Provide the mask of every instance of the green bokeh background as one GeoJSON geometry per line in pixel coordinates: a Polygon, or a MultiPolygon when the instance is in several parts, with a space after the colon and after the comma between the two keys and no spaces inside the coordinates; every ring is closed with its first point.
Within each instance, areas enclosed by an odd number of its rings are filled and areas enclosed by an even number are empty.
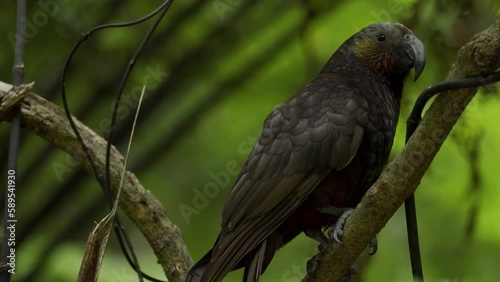
{"type": "MultiPolygon", "coordinates": [[[[418,93],[431,84],[445,79],[460,47],[476,33],[491,25],[500,14],[500,1],[496,0],[432,0],[273,1],[226,0],[204,1],[191,0],[175,2],[136,66],[124,92],[126,101],[118,118],[124,127],[130,128],[128,121],[134,109],[137,90],[153,72],[157,74],[149,86],[145,99],[149,104],[141,114],[130,159],[130,167],[145,187],[163,203],[171,220],[179,226],[193,259],[197,260],[210,248],[218,233],[222,207],[231,185],[223,185],[203,208],[188,216],[182,214],[181,207],[193,206],[194,189],[202,190],[213,181],[212,174],[228,174],[234,182],[231,166],[243,164],[260,131],[264,119],[275,105],[285,101],[318,72],[334,51],[343,41],[363,27],[377,21],[398,21],[408,25],[424,42],[429,53],[426,69],[418,82],[407,81],[400,121],[393,151],[393,157],[404,145],[404,122],[418,93]]],[[[500,148],[500,103],[498,86],[490,86],[480,91],[430,167],[416,194],[425,281],[500,281],[500,184],[499,170],[500,148]],[[474,170],[480,176],[478,185],[472,185],[471,175],[474,170]],[[477,152],[477,162],[470,161],[470,152],[477,152]],[[475,205],[478,214],[470,212],[475,205]]],[[[17,189],[18,245],[16,273],[11,281],[74,281],[77,276],[87,236],[93,227],[106,213],[106,204],[96,181],[84,173],[62,152],[30,132],[24,131],[19,156],[19,180],[17,189]]],[[[25,59],[25,82],[36,81],[35,92],[61,106],[59,80],[64,62],[71,47],[83,32],[98,24],[130,20],[146,14],[158,5],[158,1],[53,1],[28,2],[28,32],[25,59]]],[[[69,75],[68,92],[72,112],[102,135],[123,70],[151,22],[139,26],[104,31],[91,37],[79,51],[69,75]]],[[[364,253],[359,259],[360,274],[356,275],[355,281],[412,281],[403,212],[401,208],[379,234],[379,251],[373,258],[364,253]]],[[[301,235],[277,254],[261,281],[300,281],[305,274],[305,262],[315,254],[317,244],[301,235]]],[[[0,81],[11,82],[11,66],[13,61],[12,34],[15,30],[15,1],[0,3],[1,32],[0,49],[0,81]]],[[[99,281],[138,281],[119,250],[113,237],[107,250],[99,281]]],[[[125,218],[128,233],[132,237],[143,271],[164,280],[164,274],[148,244],[134,226],[125,218]]],[[[0,124],[0,164],[5,172],[9,122],[0,124]]],[[[241,272],[229,274],[224,281],[241,281],[241,272]]],[[[124,153],[127,132],[115,142],[124,153]]]]}

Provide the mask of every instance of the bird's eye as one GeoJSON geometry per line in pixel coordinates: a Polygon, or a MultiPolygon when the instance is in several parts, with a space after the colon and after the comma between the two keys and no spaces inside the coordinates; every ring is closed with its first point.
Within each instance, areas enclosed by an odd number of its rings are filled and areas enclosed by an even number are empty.
{"type": "Polygon", "coordinates": [[[386,40],[384,39],[386,39],[384,34],[379,34],[377,37],[378,42],[382,42],[386,40]]]}

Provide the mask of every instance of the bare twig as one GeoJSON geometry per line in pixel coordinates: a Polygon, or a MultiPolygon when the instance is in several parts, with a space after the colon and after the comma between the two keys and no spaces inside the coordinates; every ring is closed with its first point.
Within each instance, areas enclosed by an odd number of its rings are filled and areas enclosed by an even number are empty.
{"type": "Polygon", "coordinates": [[[472,137],[471,143],[469,148],[465,148],[466,150],[470,173],[469,196],[472,200],[471,206],[467,217],[464,240],[465,241],[464,245],[470,245],[476,230],[480,205],[478,199],[478,195],[480,194],[482,181],[481,176],[479,165],[480,157],[480,141],[482,140],[483,134],[478,134],[472,137]]]}
{"type": "MultiPolygon", "coordinates": [[[[9,141],[7,180],[5,188],[5,198],[3,220],[3,225],[2,248],[0,262],[0,281],[9,282],[11,274],[15,274],[16,256],[15,232],[17,219],[15,207],[16,195],[16,184],[19,180],[17,176],[17,161],[20,142],[21,114],[19,105],[14,105],[12,109],[13,115],[9,141]]],[[[14,62],[12,70],[13,80],[13,86],[21,86],[24,76],[24,52],[25,38],[26,20],[27,0],[17,0],[16,27],[16,37],[14,49],[14,62]]]]}
{"type": "Polygon", "coordinates": [[[113,213],[109,213],[98,223],[89,235],[86,246],[79,272],[77,279],[77,282],[96,282],[98,278],[101,266],[110,232],[112,228],[113,220],[113,213]]]}
{"type": "MultiPolygon", "coordinates": [[[[102,219],[92,231],[89,237],[77,281],[82,282],[93,281],[97,281],[100,268],[102,264],[107,243],[114,219],[116,214],[125,176],[129,156],[134,133],[143,98],[145,91],[145,85],[143,87],[139,100],[130,135],[124,162],[119,187],[113,204],[112,211],[102,219]]],[[[143,282],[143,277],[139,274],[139,281],[143,282]]]]}
{"type": "MultiPolygon", "coordinates": [[[[12,87],[3,97],[0,101],[0,111],[8,111],[12,108],[20,103],[24,97],[26,95],[31,91],[34,86],[34,82],[30,82],[32,83],[12,87]]],[[[0,88],[8,88],[10,85],[0,82],[0,88]]]]}

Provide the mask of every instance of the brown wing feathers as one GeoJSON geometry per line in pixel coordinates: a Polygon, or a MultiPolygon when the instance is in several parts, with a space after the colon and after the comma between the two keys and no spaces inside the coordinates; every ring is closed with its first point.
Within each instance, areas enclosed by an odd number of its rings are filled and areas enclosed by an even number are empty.
{"type": "MultiPolygon", "coordinates": [[[[327,112],[320,106],[302,109],[305,118],[300,118],[300,110],[287,108],[288,104],[280,107],[267,118],[263,131],[240,175],[231,193],[224,210],[221,235],[213,251],[212,259],[205,272],[202,281],[218,281],[234,268],[237,263],[256,248],[265,248],[262,244],[265,240],[308,196],[325,176],[333,169],[340,169],[347,165],[355,154],[362,138],[363,131],[348,114],[359,108],[355,107],[347,96],[343,101],[336,101],[344,104],[339,113],[327,112]],[[286,111],[293,113],[293,118],[287,119],[286,111]]],[[[309,97],[307,102],[310,104],[317,100],[309,97]]]]}

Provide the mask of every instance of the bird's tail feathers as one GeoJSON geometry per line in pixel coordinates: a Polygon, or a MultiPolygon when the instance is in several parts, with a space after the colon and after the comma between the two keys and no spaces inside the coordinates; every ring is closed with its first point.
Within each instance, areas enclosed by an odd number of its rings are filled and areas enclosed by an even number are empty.
{"type": "Polygon", "coordinates": [[[265,240],[252,252],[244,271],[243,280],[245,282],[258,282],[261,274],[262,274],[263,270],[264,259],[266,254],[266,240],[265,240]]]}
{"type": "Polygon", "coordinates": [[[203,275],[212,257],[212,250],[214,249],[210,249],[190,270],[187,277],[186,282],[200,282],[203,275]]]}

